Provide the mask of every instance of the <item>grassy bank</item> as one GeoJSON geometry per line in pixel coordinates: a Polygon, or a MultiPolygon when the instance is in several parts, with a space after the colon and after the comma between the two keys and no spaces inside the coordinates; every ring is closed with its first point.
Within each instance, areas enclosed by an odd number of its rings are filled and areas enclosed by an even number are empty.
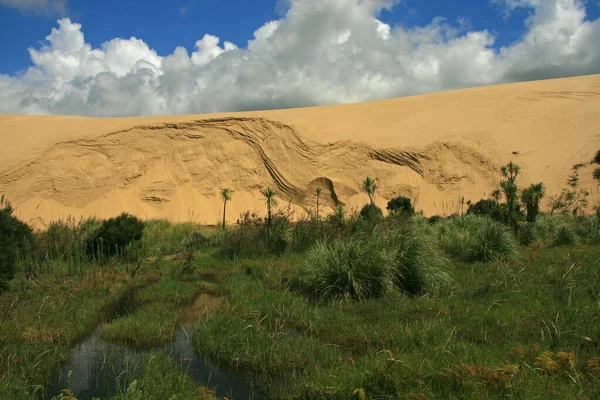
{"type": "Polygon", "coordinates": [[[413,297],[398,294],[359,302],[345,301],[330,303],[314,302],[288,289],[286,282],[299,271],[298,260],[252,261],[240,263],[226,273],[224,282],[230,294],[227,305],[217,314],[205,319],[195,332],[199,348],[223,364],[254,376],[260,388],[276,398],[346,399],[364,392],[367,398],[498,398],[507,396],[521,398],[591,398],[600,391],[599,351],[597,344],[600,334],[600,279],[599,272],[600,248],[582,247],[526,249],[518,261],[467,264],[457,261],[454,271],[454,285],[436,294],[413,297]]]}

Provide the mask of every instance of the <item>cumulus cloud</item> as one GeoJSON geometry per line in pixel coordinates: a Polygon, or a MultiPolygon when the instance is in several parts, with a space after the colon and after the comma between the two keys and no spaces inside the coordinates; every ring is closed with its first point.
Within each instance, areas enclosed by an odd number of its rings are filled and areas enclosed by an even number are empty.
{"type": "Polygon", "coordinates": [[[0,5],[16,9],[23,12],[39,14],[60,15],[66,15],[68,8],[66,0],[0,0],[0,5]]]}
{"type": "Polygon", "coordinates": [[[191,54],[183,47],[177,47],[171,55],[160,56],[141,39],[114,39],[95,49],[85,42],[82,26],[62,18],[41,46],[29,49],[33,66],[17,76],[0,75],[0,112],[107,116],[160,115],[266,109],[355,102],[498,83],[576,75],[600,72],[600,20],[588,20],[583,0],[497,0],[510,9],[525,7],[531,11],[523,36],[511,46],[495,49],[495,35],[486,30],[474,31],[464,21],[452,22],[437,17],[426,26],[408,28],[388,25],[377,19],[380,10],[395,6],[396,0],[286,0],[286,12],[280,19],[268,22],[258,28],[249,42],[240,48],[209,34],[197,41],[191,54]]]}

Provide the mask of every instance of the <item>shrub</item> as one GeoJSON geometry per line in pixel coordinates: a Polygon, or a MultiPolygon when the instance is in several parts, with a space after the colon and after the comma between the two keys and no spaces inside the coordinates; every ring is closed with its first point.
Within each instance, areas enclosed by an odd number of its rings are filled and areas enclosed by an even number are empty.
{"type": "Polygon", "coordinates": [[[230,229],[225,232],[221,231],[218,237],[219,251],[219,255],[226,258],[245,257],[256,257],[270,255],[282,255],[288,248],[293,239],[293,229],[287,214],[281,211],[272,215],[270,229],[266,224],[264,219],[255,213],[247,212],[241,214],[238,220],[238,227],[230,229]]]}
{"type": "Polygon", "coordinates": [[[599,164],[600,164],[600,151],[599,149],[595,156],[593,160],[594,163],[599,164]]]}
{"type": "Polygon", "coordinates": [[[413,215],[415,212],[411,199],[403,196],[398,196],[389,201],[386,208],[390,213],[403,213],[409,215],[413,215]]]}
{"type": "Polygon", "coordinates": [[[388,235],[386,247],[394,250],[395,254],[393,276],[395,284],[400,290],[414,295],[427,290],[447,285],[451,280],[448,271],[448,261],[442,254],[433,233],[412,221],[405,226],[392,232],[388,235]]]}
{"type": "Polygon", "coordinates": [[[577,235],[573,229],[566,225],[561,225],[556,231],[554,235],[553,246],[557,247],[562,246],[571,246],[577,244],[579,240],[577,235]]]}
{"type": "Polygon", "coordinates": [[[443,220],[443,217],[442,217],[438,215],[432,215],[428,220],[429,223],[433,225],[443,220]]]}
{"type": "Polygon", "coordinates": [[[378,239],[364,240],[352,238],[344,240],[337,240],[330,243],[320,242],[307,253],[302,270],[297,282],[299,289],[310,297],[327,300],[341,300],[345,299],[362,300],[374,297],[380,297],[393,289],[391,269],[394,262],[394,252],[383,249],[378,239]]]}
{"type": "Polygon", "coordinates": [[[509,232],[505,226],[497,222],[488,220],[480,228],[472,238],[469,248],[469,260],[484,262],[498,260],[514,260],[518,255],[518,244],[514,236],[509,232]]]}
{"type": "Polygon", "coordinates": [[[360,217],[364,220],[370,223],[375,223],[383,218],[383,213],[381,209],[377,206],[373,204],[367,204],[361,209],[360,213],[360,217]]]}
{"type": "Polygon", "coordinates": [[[119,255],[123,253],[126,247],[135,241],[141,240],[143,235],[144,225],[142,221],[137,218],[126,213],[123,213],[117,217],[105,220],[97,231],[87,240],[87,246],[89,253],[95,256],[110,256],[119,255]]]}
{"type": "Polygon", "coordinates": [[[0,200],[0,293],[6,288],[8,283],[14,276],[15,269],[18,255],[24,251],[31,242],[33,234],[30,227],[12,215],[13,209],[9,202],[3,196],[0,200]]]}
{"type": "Polygon", "coordinates": [[[499,203],[495,200],[491,199],[482,199],[476,203],[470,204],[466,214],[482,215],[486,215],[494,217],[498,216],[500,213],[500,207],[499,203]]]}
{"type": "Polygon", "coordinates": [[[453,217],[437,224],[439,237],[440,246],[446,254],[454,258],[462,260],[468,260],[469,256],[469,251],[473,237],[479,228],[486,219],[473,215],[468,215],[462,218],[453,217]]]}
{"type": "Polygon", "coordinates": [[[520,244],[524,246],[528,246],[533,243],[536,239],[536,234],[535,223],[528,222],[520,225],[518,237],[520,244]]]}
{"type": "Polygon", "coordinates": [[[585,217],[581,222],[579,228],[579,236],[586,239],[586,241],[592,244],[600,244],[600,219],[596,217],[585,217]]]}

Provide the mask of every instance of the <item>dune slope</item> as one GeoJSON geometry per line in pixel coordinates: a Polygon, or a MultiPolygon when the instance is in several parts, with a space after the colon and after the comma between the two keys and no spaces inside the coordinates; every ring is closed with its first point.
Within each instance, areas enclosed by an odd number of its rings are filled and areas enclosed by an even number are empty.
{"type": "Polygon", "coordinates": [[[367,199],[360,189],[360,182],[368,175],[378,178],[378,204],[384,207],[388,199],[400,194],[413,198],[419,210],[432,214],[446,215],[459,211],[461,197],[475,201],[488,196],[497,187],[499,166],[512,160],[523,167],[520,185],[543,181],[552,195],[561,189],[575,164],[586,163],[580,171],[582,182],[592,193],[592,202],[597,201],[596,185],[591,176],[593,168],[589,163],[600,146],[600,75],[486,87],[358,104],[231,114],[112,119],[44,116],[0,115],[0,189],[15,205],[19,216],[39,226],[60,218],[88,216],[109,217],[126,210],[143,218],[157,218],[215,224],[223,217],[219,188],[230,187],[233,191],[233,201],[228,204],[227,218],[231,223],[245,210],[264,210],[259,188],[272,185],[279,193],[280,207],[293,203],[297,216],[315,207],[314,190],[319,187],[323,188],[325,209],[329,209],[342,202],[349,208],[360,207],[367,199]]]}

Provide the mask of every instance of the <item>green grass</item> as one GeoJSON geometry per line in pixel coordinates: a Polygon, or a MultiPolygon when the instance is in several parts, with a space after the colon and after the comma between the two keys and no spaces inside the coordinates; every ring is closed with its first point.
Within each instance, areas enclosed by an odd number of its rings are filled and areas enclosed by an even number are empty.
{"type": "Polygon", "coordinates": [[[136,348],[154,348],[169,343],[177,330],[181,328],[182,316],[181,310],[183,306],[191,304],[199,293],[209,289],[210,283],[195,281],[180,281],[168,276],[139,291],[136,296],[136,311],[103,325],[101,329],[101,335],[105,340],[127,344],[136,348]]]}
{"type": "Polygon", "coordinates": [[[30,399],[44,392],[44,387],[61,364],[69,358],[70,347],[90,334],[96,325],[111,315],[121,304],[127,292],[137,285],[144,284],[144,280],[129,281],[124,274],[116,272],[98,272],[72,277],[45,277],[33,283],[20,278],[13,282],[12,290],[0,297],[0,304],[3,317],[0,321],[0,399],[30,399]]]}
{"type": "Polygon", "coordinates": [[[600,356],[600,349],[587,339],[598,342],[600,335],[600,280],[598,276],[599,248],[595,247],[546,248],[527,249],[518,261],[508,263],[503,261],[472,264],[456,263],[454,274],[455,286],[423,297],[409,297],[398,294],[359,302],[313,303],[302,295],[286,290],[285,282],[299,270],[298,261],[282,259],[265,263],[243,262],[223,276],[228,292],[228,305],[197,328],[198,346],[222,365],[242,370],[258,378],[262,390],[280,398],[349,399],[355,389],[363,388],[368,398],[383,396],[425,395],[431,398],[497,398],[509,396],[521,398],[584,398],[600,391],[600,375],[589,366],[600,356]],[[555,372],[543,357],[543,351],[549,351],[559,367],[555,372]],[[573,364],[559,364],[560,352],[573,353],[573,364]]]}
{"type": "Polygon", "coordinates": [[[181,366],[174,362],[171,358],[164,354],[158,353],[152,353],[145,365],[143,372],[140,378],[135,380],[126,387],[121,390],[121,393],[111,398],[110,400],[152,400],[179,399],[183,400],[187,399],[202,400],[216,400],[214,393],[206,389],[195,384],[185,372],[181,366]]]}
{"type": "MultiPolygon", "coordinates": [[[[292,254],[248,260],[218,259],[218,249],[199,252],[189,268],[179,261],[146,262],[133,280],[123,266],[88,266],[77,276],[53,272],[30,282],[20,270],[9,291],[0,297],[0,399],[33,399],[42,395],[53,373],[68,359],[71,346],[86,337],[100,324],[103,338],[141,348],[162,347],[182,323],[181,311],[201,292],[224,293],[226,298],[220,308],[203,317],[193,331],[193,343],[219,367],[234,370],[247,377],[250,386],[277,399],[356,399],[363,391],[366,399],[502,398],[539,399],[556,398],[595,399],[600,391],[600,247],[590,246],[597,228],[592,220],[543,216],[531,229],[533,239],[528,247],[515,247],[514,235],[480,218],[468,217],[440,222],[430,227],[418,219],[383,223],[373,231],[383,240],[375,248],[389,248],[394,257],[373,256],[344,238],[319,256],[315,275],[334,267],[353,279],[362,276],[347,266],[364,265],[370,279],[376,271],[400,265],[405,278],[413,268],[415,280],[423,280],[425,290],[387,290],[383,296],[345,296],[354,286],[338,284],[343,280],[315,277],[315,282],[333,282],[340,287],[328,302],[297,285],[308,275],[306,264],[315,254],[292,254]],[[562,226],[576,234],[576,241],[553,247],[562,226]],[[120,318],[108,319],[124,303],[130,307],[120,318]],[[471,254],[479,246],[477,257],[471,254]]],[[[189,380],[183,368],[157,349],[139,374],[122,387],[115,399],[196,399],[211,395],[189,380]]]]}

